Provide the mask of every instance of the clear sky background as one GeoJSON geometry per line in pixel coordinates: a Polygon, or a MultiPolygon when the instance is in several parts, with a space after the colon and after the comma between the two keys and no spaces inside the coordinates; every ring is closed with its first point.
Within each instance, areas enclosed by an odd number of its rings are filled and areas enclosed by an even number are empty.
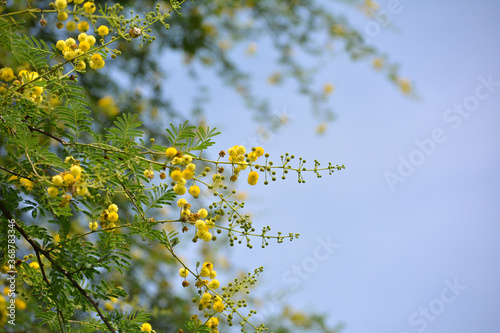
{"type": "MultiPolygon", "coordinates": [[[[412,80],[421,99],[417,101],[405,97],[366,63],[353,64],[342,55],[333,58],[319,74],[317,83],[332,82],[337,89],[330,99],[338,117],[323,137],[314,134],[318,121],[309,114],[307,101],[298,94],[293,84],[271,89],[264,81],[272,70],[271,52],[262,41],[255,57],[240,60],[255,76],[258,91],[271,96],[273,108],[279,113],[286,112],[291,118],[290,123],[260,143],[276,160],[285,152],[303,156],[311,162],[315,159],[346,165],[346,170],[319,179],[306,174],[306,184],[299,184],[292,178],[269,185],[242,186],[251,196],[246,205],[255,212],[255,226],[271,225],[275,231],[299,232],[302,238],[291,243],[270,246],[264,250],[236,247],[232,258],[248,271],[263,264],[266,272],[261,279],[259,293],[266,296],[277,290],[287,290],[286,296],[265,302],[265,306],[272,310],[275,303],[328,314],[330,323],[344,322],[346,333],[385,332],[389,333],[436,332],[500,332],[500,326],[500,152],[499,148],[500,136],[500,1],[419,1],[401,0],[402,12],[391,17],[391,24],[369,40],[401,65],[401,73],[412,80]],[[337,245],[328,252],[316,248],[329,239],[337,245]],[[391,187],[386,178],[388,172],[402,177],[391,187]],[[459,104],[465,104],[463,115],[452,111],[459,104]],[[401,166],[403,160],[414,162],[413,169],[401,166]],[[426,143],[423,149],[416,141],[426,143]],[[495,82],[484,85],[483,80],[495,82]]],[[[254,136],[259,125],[251,121],[251,116],[235,93],[214,83],[206,118],[224,132],[217,141],[217,150],[244,143],[254,136]]],[[[363,30],[369,19],[360,15],[353,15],[356,25],[363,30]]],[[[388,1],[380,1],[381,9],[387,9],[388,1]]]]}

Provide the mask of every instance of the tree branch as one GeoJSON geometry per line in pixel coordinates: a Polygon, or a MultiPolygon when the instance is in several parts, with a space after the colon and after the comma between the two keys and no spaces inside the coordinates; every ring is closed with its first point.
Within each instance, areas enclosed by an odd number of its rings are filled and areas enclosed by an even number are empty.
{"type": "MultiPolygon", "coordinates": [[[[32,247],[35,251],[39,259],[39,253],[43,255],[51,262],[52,266],[59,270],[71,283],[91,304],[95,309],[101,319],[111,332],[116,333],[114,329],[103,314],[100,309],[98,305],[82,287],[72,278],[71,274],[64,269],[56,263],[54,259],[49,252],[45,250],[28,235],[25,230],[14,221],[14,227],[32,247]]],[[[10,220],[15,220],[11,213],[7,209],[2,201],[0,201],[0,209],[6,218],[10,220]]]]}

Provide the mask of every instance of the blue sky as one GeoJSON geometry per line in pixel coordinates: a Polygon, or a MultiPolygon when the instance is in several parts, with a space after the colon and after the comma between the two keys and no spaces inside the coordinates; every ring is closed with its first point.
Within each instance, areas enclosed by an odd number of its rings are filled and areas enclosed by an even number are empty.
{"type": "MultiPolygon", "coordinates": [[[[299,286],[278,301],[300,308],[329,314],[330,323],[345,322],[345,333],[383,332],[497,332],[500,325],[500,270],[498,257],[500,242],[499,168],[500,44],[500,1],[419,1],[401,0],[402,12],[391,17],[391,24],[369,40],[401,65],[401,73],[412,80],[421,98],[419,102],[405,97],[366,64],[352,64],[342,56],[335,57],[318,75],[318,82],[334,82],[336,89],[331,101],[338,117],[323,137],[313,132],[318,123],[307,111],[308,104],[290,85],[271,89],[263,82],[259,89],[269,94],[275,110],[291,115],[291,121],[261,145],[276,159],[285,151],[311,160],[346,164],[346,170],[318,179],[310,174],[302,185],[291,179],[269,185],[241,186],[253,196],[248,201],[258,226],[270,225],[277,231],[301,233],[301,239],[290,243],[270,246],[264,250],[239,247],[231,257],[249,272],[262,264],[266,268],[259,287],[262,294],[299,286]],[[402,160],[414,162],[413,171],[397,173],[402,160]],[[392,187],[386,180],[388,172],[401,177],[392,187]],[[330,241],[336,245],[326,250],[321,244],[330,241]],[[462,113],[452,111],[465,104],[462,113]]],[[[250,114],[231,90],[216,86],[206,115],[223,131],[216,149],[226,149],[233,145],[246,142],[249,136],[255,136],[258,125],[250,121],[250,114]]],[[[270,52],[263,43],[255,58],[242,60],[261,82],[273,69],[266,60],[270,52]]],[[[361,29],[369,23],[369,19],[355,14],[354,19],[361,29]]],[[[388,9],[388,1],[380,1],[381,8],[388,9]]]]}

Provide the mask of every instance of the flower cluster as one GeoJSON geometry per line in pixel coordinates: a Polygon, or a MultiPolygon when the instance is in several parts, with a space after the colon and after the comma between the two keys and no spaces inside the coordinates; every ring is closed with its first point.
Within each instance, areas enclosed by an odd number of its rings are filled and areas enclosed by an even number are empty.
{"type": "MultiPolygon", "coordinates": [[[[39,73],[35,71],[21,70],[18,74],[18,78],[17,80],[11,67],[5,67],[0,70],[0,80],[5,82],[9,82],[13,80],[12,84],[18,86],[23,85],[27,85],[23,90],[24,96],[33,102],[37,103],[41,103],[43,100],[45,81],[40,79],[39,78],[39,73]]],[[[4,90],[8,86],[1,83],[0,87],[0,91],[4,90]]]]}
{"type": "MultiPolygon", "coordinates": [[[[59,40],[56,45],[56,48],[60,50],[66,60],[73,60],[76,58],[83,58],[76,61],[76,69],[79,71],[83,71],[86,67],[86,63],[82,56],[86,54],[96,42],[96,38],[92,35],[88,35],[83,32],[78,35],[78,46],[76,43],[75,39],[71,38],[64,40],[59,40]]],[[[100,53],[94,53],[89,58],[89,54],[85,57],[89,64],[91,68],[95,69],[99,69],[104,67],[105,63],[100,53]]]]}
{"type": "Polygon", "coordinates": [[[48,187],[47,192],[50,197],[58,197],[61,193],[61,189],[63,189],[62,199],[59,206],[63,207],[68,206],[73,194],[74,197],[76,195],[81,196],[87,196],[89,193],[85,178],[83,174],[84,172],[82,168],[77,164],[73,164],[70,169],[52,177],[51,182],[52,186],[48,187]]]}
{"type": "MultiPolygon", "coordinates": [[[[118,222],[117,222],[119,218],[118,212],[119,208],[116,204],[110,204],[107,208],[102,211],[99,217],[100,224],[103,229],[112,229],[116,227],[118,222]]],[[[98,228],[97,223],[96,221],[89,223],[89,228],[93,231],[94,231],[98,228]]]]}

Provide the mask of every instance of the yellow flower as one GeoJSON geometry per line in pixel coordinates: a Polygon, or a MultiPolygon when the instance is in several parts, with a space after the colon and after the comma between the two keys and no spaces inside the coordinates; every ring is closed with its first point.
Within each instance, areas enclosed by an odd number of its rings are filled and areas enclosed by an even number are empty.
{"type": "Polygon", "coordinates": [[[115,204],[110,204],[108,207],[108,211],[111,212],[118,212],[119,209],[117,205],[115,204]]]}
{"type": "Polygon", "coordinates": [[[90,48],[90,47],[89,43],[85,40],[85,41],[80,42],[79,47],[80,50],[84,52],[87,52],[90,48]]]}
{"type": "Polygon", "coordinates": [[[105,302],[104,307],[106,311],[112,311],[114,308],[113,304],[110,302],[105,302]]]}
{"type": "Polygon", "coordinates": [[[182,161],[184,164],[188,164],[191,163],[192,159],[193,158],[189,155],[185,155],[182,157],[182,161]]]}
{"type": "Polygon", "coordinates": [[[209,275],[210,278],[213,279],[217,276],[217,272],[214,270],[212,270],[209,275]]]}
{"type": "Polygon", "coordinates": [[[97,53],[91,56],[90,67],[94,69],[99,69],[104,67],[105,63],[105,62],[100,54],[97,53]]]}
{"type": "Polygon", "coordinates": [[[330,95],[332,92],[333,94],[334,88],[333,84],[329,83],[326,83],[323,88],[323,93],[326,95],[330,95]]]}
{"type": "Polygon", "coordinates": [[[181,268],[179,271],[180,278],[181,277],[185,278],[189,275],[189,271],[185,268],[181,268]]]}
{"type": "Polygon", "coordinates": [[[143,323],[141,327],[141,331],[144,332],[151,332],[152,328],[152,326],[148,323],[143,323]]]}
{"type": "Polygon", "coordinates": [[[65,0],[56,0],[54,4],[57,9],[60,10],[61,10],[67,7],[67,1],[65,0]]]}
{"type": "Polygon", "coordinates": [[[379,70],[384,66],[384,59],[379,57],[378,57],[374,59],[373,58],[372,64],[374,68],[374,69],[379,70]]]}
{"type": "Polygon", "coordinates": [[[39,266],[38,262],[32,262],[28,265],[31,267],[35,269],[36,271],[39,267],[39,266]]]}
{"type": "Polygon", "coordinates": [[[86,66],[86,64],[84,60],[79,60],[79,62],[78,62],[76,67],[77,69],[77,70],[81,71],[85,70],[86,66]]]}
{"type": "Polygon", "coordinates": [[[217,328],[217,327],[219,323],[219,319],[215,317],[211,317],[207,322],[207,326],[210,328],[214,329],[217,328]]]}
{"type": "Polygon", "coordinates": [[[202,208],[198,210],[198,214],[199,214],[201,218],[206,218],[208,215],[208,211],[206,209],[202,208]]]}
{"type": "Polygon", "coordinates": [[[187,204],[187,200],[183,198],[182,198],[178,200],[177,205],[180,208],[185,207],[183,206],[187,204]]]}
{"type": "Polygon", "coordinates": [[[63,51],[66,46],[66,45],[65,41],[61,40],[59,40],[56,44],[56,48],[62,51],[63,51]]]}
{"type": "Polygon", "coordinates": [[[74,183],[75,181],[75,177],[71,174],[66,174],[65,176],[64,174],[63,180],[66,185],[70,185],[74,183]]]}
{"type": "Polygon", "coordinates": [[[115,212],[110,212],[108,215],[107,219],[111,222],[114,222],[118,220],[118,214],[115,212]]]}
{"type": "Polygon", "coordinates": [[[181,180],[183,178],[182,173],[179,169],[176,169],[170,174],[170,178],[171,177],[173,181],[177,182],[181,180]]]}
{"type": "Polygon", "coordinates": [[[94,36],[90,35],[88,35],[86,39],[86,41],[91,45],[89,46],[93,46],[95,44],[96,40],[94,36]]]}
{"type": "Polygon", "coordinates": [[[77,24],[77,29],[81,32],[85,32],[89,29],[89,25],[87,21],[82,21],[77,24]]]}
{"type": "Polygon", "coordinates": [[[68,16],[68,13],[64,11],[62,11],[58,13],[57,17],[59,21],[63,21],[67,20],[68,16]]]}
{"type": "Polygon", "coordinates": [[[89,228],[92,232],[93,231],[97,230],[98,226],[98,225],[97,221],[93,221],[95,222],[90,222],[89,224],[89,228]]]}
{"type": "Polygon", "coordinates": [[[13,73],[13,70],[9,67],[5,67],[0,70],[0,79],[7,82],[13,80],[15,77],[13,73]]]}
{"type": "Polygon", "coordinates": [[[186,192],[186,188],[185,186],[180,184],[176,184],[174,187],[174,192],[179,195],[184,195],[186,192]]]}
{"type": "Polygon", "coordinates": [[[18,310],[23,311],[25,310],[27,306],[25,302],[24,301],[20,299],[16,299],[15,301],[15,305],[18,310]]]}
{"type": "Polygon", "coordinates": [[[108,35],[109,31],[108,27],[104,25],[101,25],[98,29],[97,31],[99,35],[103,37],[104,36],[108,35]]]}
{"type": "Polygon", "coordinates": [[[208,284],[208,287],[211,289],[215,289],[219,288],[220,284],[220,282],[216,279],[211,280],[208,284]]]}
{"type": "Polygon", "coordinates": [[[74,3],[77,5],[81,4],[85,1],[83,0],[74,0],[74,3]]]}
{"type": "Polygon", "coordinates": [[[66,24],[66,29],[71,32],[72,31],[74,31],[77,27],[76,23],[73,21],[68,21],[66,24]]]}
{"type": "Polygon", "coordinates": [[[411,84],[409,80],[404,78],[400,78],[398,81],[399,86],[402,92],[407,95],[410,94],[411,90],[412,89],[411,84]]]}
{"type": "Polygon", "coordinates": [[[194,185],[189,188],[189,192],[194,198],[198,198],[198,197],[200,193],[200,188],[198,186],[194,185]]]}
{"type": "Polygon", "coordinates": [[[186,168],[182,173],[182,177],[187,180],[192,179],[194,175],[193,171],[190,171],[192,170],[186,168]]]}
{"type": "Polygon", "coordinates": [[[83,6],[84,10],[87,14],[93,14],[96,8],[95,4],[92,2],[86,2],[83,6]]]}
{"type": "Polygon", "coordinates": [[[259,174],[255,171],[253,171],[249,173],[248,180],[248,184],[252,185],[256,185],[258,181],[259,177],[259,174]]]}
{"type": "Polygon", "coordinates": [[[59,192],[58,188],[56,187],[49,187],[47,190],[48,194],[50,197],[54,197],[58,196],[59,192]]]}
{"type": "Polygon", "coordinates": [[[196,168],[196,165],[193,163],[189,163],[186,167],[186,169],[190,170],[190,171],[194,172],[196,168]]]}
{"type": "Polygon", "coordinates": [[[82,170],[82,168],[81,167],[77,165],[74,165],[70,167],[70,171],[73,176],[77,179],[81,176],[82,170]]]}
{"type": "Polygon", "coordinates": [[[218,301],[214,303],[213,308],[215,311],[219,312],[223,312],[225,306],[224,305],[222,301],[218,301]]]}
{"type": "Polygon", "coordinates": [[[166,149],[166,156],[169,158],[173,158],[177,153],[177,152],[176,148],[172,147],[170,147],[166,149]]]}
{"type": "Polygon", "coordinates": [[[33,182],[28,179],[22,178],[20,181],[21,185],[27,189],[29,191],[31,191],[33,188],[33,182]]]}
{"type": "Polygon", "coordinates": [[[89,193],[88,190],[87,186],[83,185],[81,186],[77,186],[76,190],[76,194],[80,196],[85,196],[89,193]]]}

